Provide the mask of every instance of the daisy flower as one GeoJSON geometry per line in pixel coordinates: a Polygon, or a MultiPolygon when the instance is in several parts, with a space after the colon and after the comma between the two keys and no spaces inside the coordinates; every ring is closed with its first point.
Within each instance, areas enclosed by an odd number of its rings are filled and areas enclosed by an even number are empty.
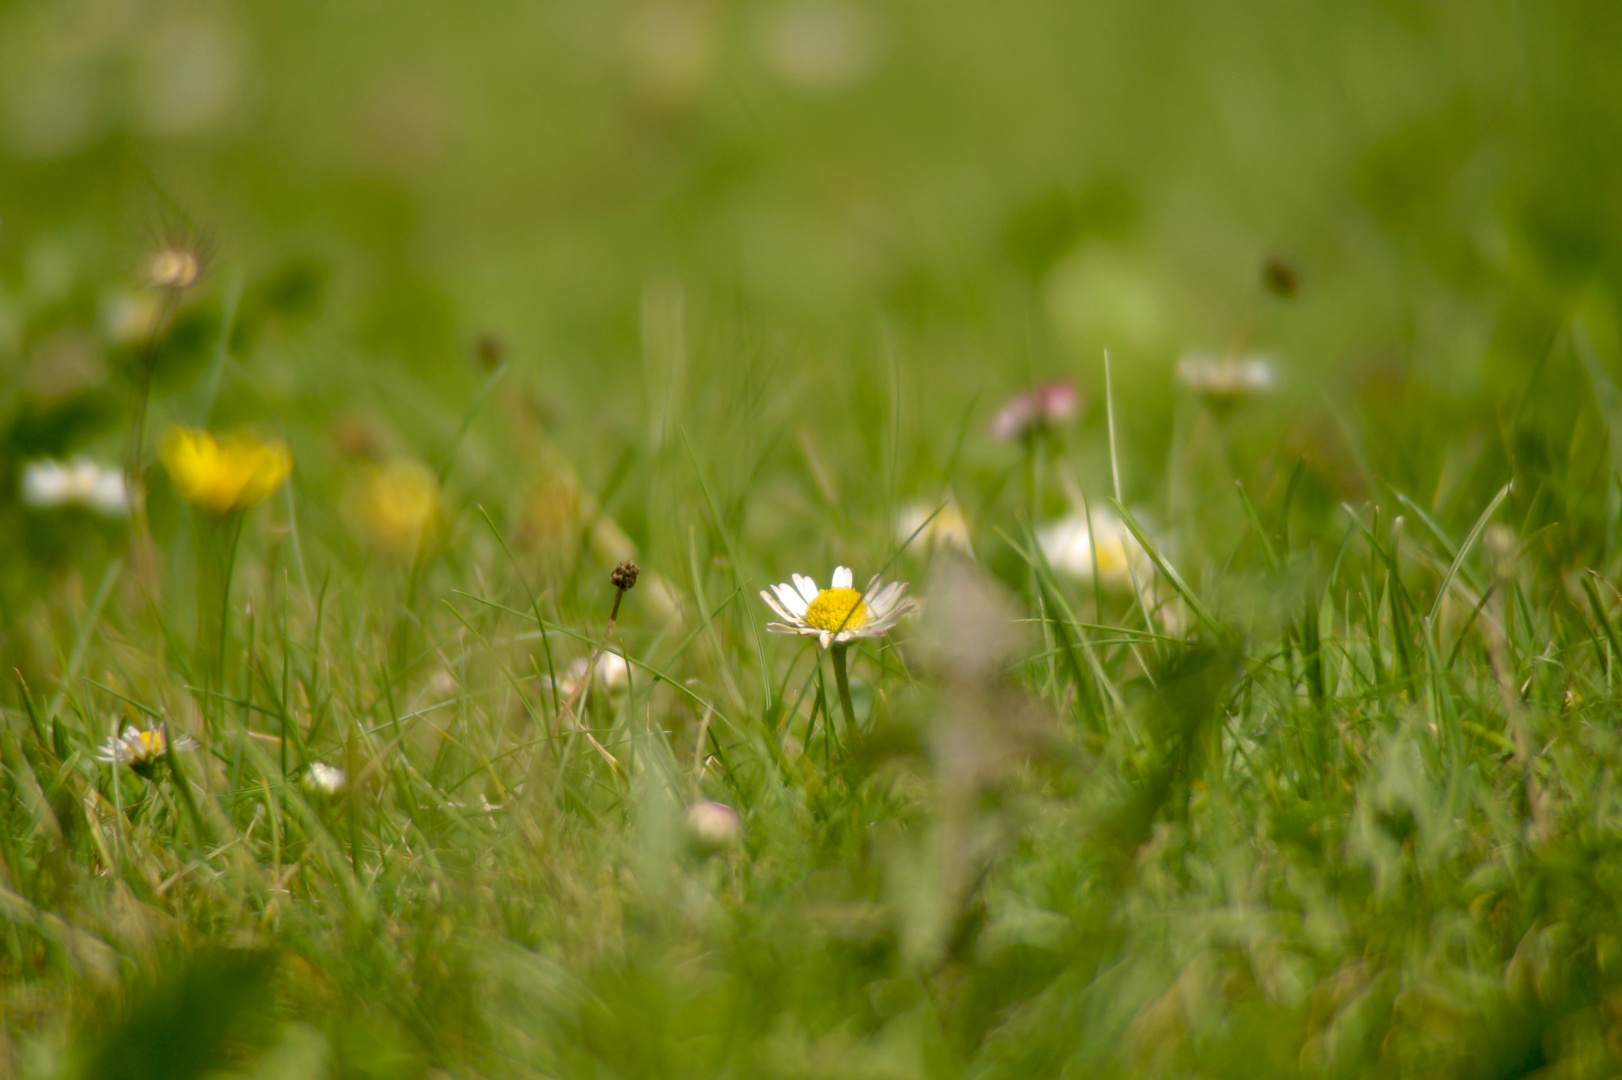
{"type": "MultiPolygon", "coordinates": [[[[617,652],[609,650],[599,656],[595,665],[595,672],[598,682],[612,694],[624,689],[629,683],[630,670],[628,662],[617,652]]],[[[565,696],[572,696],[586,679],[589,663],[586,657],[576,657],[555,684],[565,696]]],[[[552,685],[553,681],[549,676],[542,676],[540,680],[543,685],[552,685]]]]}
{"type": "Polygon", "coordinates": [[[130,500],[122,471],[109,467],[104,467],[82,457],[67,463],[49,459],[36,460],[25,465],[22,470],[21,491],[23,501],[31,506],[43,508],[80,504],[104,515],[117,517],[128,516],[130,500]]]}
{"type": "Polygon", "coordinates": [[[1177,365],[1177,377],[1188,389],[1218,405],[1232,405],[1242,399],[1271,391],[1275,387],[1276,376],[1273,361],[1265,355],[1219,358],[1208,354],[1192,353],[1181,358],[1177,365]]]}
{"type": "MultiPolygon", "coordinates": [[[[125,728],[122,735],[113,735],[96,755],[97,760],[112,764],[126,764],[137,774],[148,780],[157,779],[168,760],[170,748],[162,729],[143,729],[130,725],[125,728]]],[[[197,742],[187,736],[181,736],[173,742],[173,750],[187,751],[197,748],[197,742]]]]}
{"type": "Polygon", "coordinates": [[[1073,513],[1036,531],[1036,538],[1045,558],[1054,571],[1087,582],[1093,581],[1095,562],[1100,585],[1106,588],[1120,589],[1130,588],[1135,577],[1140,582],[1147,580],[1153,572],[1153,565],[1147,553],[1119,516],[1106,507],[1094,506],[1091,511],[1091,527],[1086,514],[1073,513]]]}
{"type": "Polygon", "coordinates": [[[1080,407],[1080,396],[1074,382],[1062,379],[1049,381],[1034,388],[1017,393],[1001,406],[990,427],[990,435],[994,440],[1006,442],[1024,438],[1038,431],[1054,428],[1074,417],[1080,407]]]}
{"type": "Polygon", "coordinates": [[[938,547],[951,547],[973,557],[972,541],[968,524],[954,497],[948,493],[943,503],[912,502],[901,509],[896,536],[899,544],[914,542],[926,550],[938,547]]]}
{"type": "Polygon", "coordinates": [[[343,769],[313,761],[309,766],[302,783],[305,791],[310,794],[330,798],[342,793],[347,784],[347,775],[343,769]]]}
{"type": "Polygon", "coordinates": [[[820,590],[810,577],[792,574],[792,582],[773,586],[774,597],[763,589],[760,596],[785,622],[768,624],[767,629],[779,633],[816,636],[823,648],[861,638],[882,636],[890,631],[902,616],[914,610],[915,602],[902,598],[907,586],[897,581],[884,586],[876,575],[860,593],[852,587],[853,575],[849,567],[835,568],[829,588],[820,590]]]}

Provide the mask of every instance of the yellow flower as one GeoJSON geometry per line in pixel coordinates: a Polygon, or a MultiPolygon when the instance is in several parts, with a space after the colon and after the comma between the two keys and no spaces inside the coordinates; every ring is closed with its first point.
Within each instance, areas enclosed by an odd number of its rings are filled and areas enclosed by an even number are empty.
{"type": "Polygon", "coordinates": [[[176,488],[188,500],[213,513],[222,515],[256,505],[278,488],[290,473],[292,463],[288,447],[280,440],[262,440],[248,432],[238,432],[219,438],[202,429],[174,426],[167,431],[159,455],[176,488]]]}
{"type": "Polygon", "coordinates": [[[367,536],[379,549],[409,559],[416,553],[419,545],[431,537],[437,521],[439,502],[438,484],[434,473],[419,462],[401,459],[389,462],[381,467],[369,468],[356,493],[355,506],[360,525],[367,536]]]}

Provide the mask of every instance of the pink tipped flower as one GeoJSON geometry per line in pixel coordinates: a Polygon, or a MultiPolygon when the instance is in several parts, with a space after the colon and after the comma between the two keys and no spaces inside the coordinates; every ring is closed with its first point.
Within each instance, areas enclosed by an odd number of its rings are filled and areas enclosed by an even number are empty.
{"type": "Polygon", "coordinates": [[[1042,383],[1033,389],[1022,391],[1006,401],[992,422],[990,433],[993,438],[1005,442],[1025,437],[1035,431],[1055,427],[1073,418],[1078,411],[1080,402],[1079,392],[1073,381],[1060,379],[1042,383]]]}

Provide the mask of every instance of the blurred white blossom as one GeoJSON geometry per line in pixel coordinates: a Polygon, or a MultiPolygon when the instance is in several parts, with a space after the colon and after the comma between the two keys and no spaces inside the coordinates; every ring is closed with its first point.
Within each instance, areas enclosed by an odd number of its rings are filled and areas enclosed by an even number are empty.
{"type": "Polygon", "coordinates": [[[347,775],[343,769],[313,761],[309,767],[303,780],[303,787],[308,794],[331,797],[339,794],[346,788],[348,780],[347,775]]]}
{"type": "Polygon", "coordinates": [[[1180,359],[1177,365],[1177,378],[1189,389],[1205,398],[1232,403],[1242,398],[1272,391],[1276,381],[1274,364],[1269,357],[1258,355],[1243,357],[1216,357],[1208,354],[1191,353],[1180,359]]]}
{"type": "Polygon", "coordinates": [[[48,508],[69,505],[82,505],[107,516],[126,516],[130,508],[130,500],[123,472],[83,458],[76,458],[70,464],[46,458],[25,464],[22,472],[21,495],[24,502],[33,507],[48,508]]]}
{"type": "Polygon", "coordinates": [[[743,828],[741,818],[734,809],[725,804],[713,801],[698,801],[687,807],[686,818],[688,828],[693,837],[706,847],[719,848],[735,843],[741,839],[743,828]]]}
{"type": "Polygon", "coordinates": [[[1134,575],[1141,584],[1152,573],[1152,564],[1145,550],[1118,515],[1104,507],[1093,507],[1089,516],[1076,512],[1037,530],[1037,539],[1045,558],[1054,571],[1085,581],[1093,581],[1095,565],[1100,585],[1107,588],[1131,589],[1134,575]]]}
{"type": "Polygon", "coordinates": [[[826,95],[853,87],[867,76],[877,62],[882,40],[876,18],[865,9],[845,0],[791,0],[770,12],[760,30],[760,49],[768,67],[785,85],[807,95],[826,95]]]}
{"type": "Polygon", "coordinates": [[[944,502],[915,501],[902,508],[898,517],[897,542],[903,544],[910,542],[925,551],[937,547],[954,548],[973,557],[973,548],[968,524],[954,497],[948,493],[944,502]]]}

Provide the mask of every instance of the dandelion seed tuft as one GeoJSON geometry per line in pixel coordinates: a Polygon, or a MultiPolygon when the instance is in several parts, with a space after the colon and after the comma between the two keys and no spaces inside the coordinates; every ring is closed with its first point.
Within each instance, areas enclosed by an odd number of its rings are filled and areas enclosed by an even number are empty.
{"type": "Polygon", "coordinates": [[[201,273],[201,261],[195,252],[178,247],[160,249],[149,258],[146,268],[146,279],[154,287],[179,291],[187,289],[197,281],[201,273]]]}

